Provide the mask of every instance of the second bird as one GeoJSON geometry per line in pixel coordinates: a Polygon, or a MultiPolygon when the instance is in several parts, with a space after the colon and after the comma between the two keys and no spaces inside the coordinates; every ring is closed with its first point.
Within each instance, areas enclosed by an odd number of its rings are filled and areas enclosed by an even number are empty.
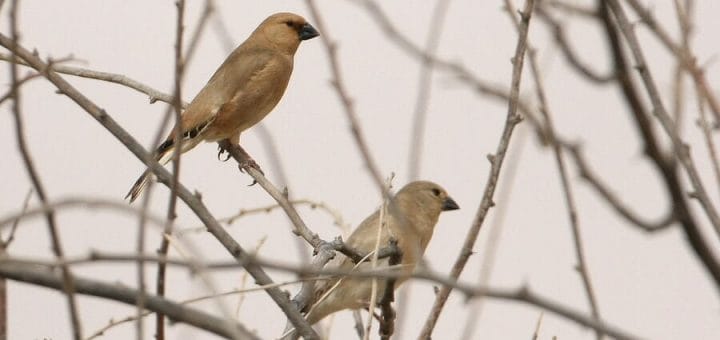
{"type": "MultiPolygon", "coordinates": [[[[263,119],[278,103],[286,90],[293,68],[293,58],[302,40],[312,39],[320,34],[303,17],[290,13],[277,13],[264,20],[247,39],[231,53],[185,110],[178,125],[172,130],[167,138],[155,151],[155,159],[163,165],[172,159],[177,144],[175,130],[179,128],[182,135],[181,152],[185,152],[193,148],[202,141],[215,142],[227,139],[232,145],[239,145],[240,134],[263,119]]],[[[126,196],[132,202],[139,196],[153,174],[147,169],[135,183],[126,196]]]]}
{"type": "MultiPolygon", "coordinates": [[[[391,239],[397,240],[397,246],[401,252],[400,267],[403,274],[396,282],[394,289],[406,281],[420,261],[431,238],[440,215],[444,211],[460,209],[458,205],[440,185],[427,181],[416,181],[406,185],[388,202],[386,214],[382,218],[383,226],[380,233],[380,247],[386,247],[391,239]]],[[[366,308],[369,303],[372,289],[372,280],[365,278],[336,277],[326,280],[318,281],[315,288],[313,305],[307,310],[306,318],[310,324],[314,324],[330,314],[346,309],[355,309],[366,308]]],[[[346,241],[347,246],[366,254],[374,250],[381,219],[380,211],[376,211],[362,222],[346,241]]],[[[347,257],[338,255],[327,267],[339,270],[368,270],[372,267],[370,263],[355,264],[347,257]]],[[[380,279],[377,290],[379,297],[384,293],[387,282],[380,279]]],[[[389,267],[388,259],[378,262],[378,267],[389,267]]]]}

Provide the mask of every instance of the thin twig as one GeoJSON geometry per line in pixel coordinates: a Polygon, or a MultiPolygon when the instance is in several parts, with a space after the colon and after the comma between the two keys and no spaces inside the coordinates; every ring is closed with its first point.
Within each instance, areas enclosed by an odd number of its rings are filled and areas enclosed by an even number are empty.
{"type": "Polygon", "coordinates": [[[640,217],[621,202],[620,198],[615,194],[611,190],[591,169],[581,151],[581,147],[577,145],[567,144],[563,144],[564,148],[567,149],[580,173],[581,178],[586,181],[605,202],[609,204],[619,215],[627,220],[632,225],[638,227],[647,232],[654,232],[663,230],[672,225],[676,220],[672,209],[668,209],[667,215],[657,222],[649,222],[640,217]]]}
{"type": "Polygon", "coordinates": [[[690,196],[697,199],[708,217],[716,232],[716,236],[720,237],[720,218],[706,191],[699,174],[692,159],[689,146],[681,138],[676,131],[674,122],[666,110],[652,75],[632,26],[627,18],[623,9],[617,0],[604,0],[611,10],[618,23],[620,29],[627,41],[636,64],[635,68],[639,73],[649,96],[653,107],[653,113],[658,119],[672,142],[675,155],[685,169],[694,190],[690,196]]]}
{"type": "MultiPolygon", "coordinates": [[[[350,3],[363,5],[362,6],[388,38],[392,42],[396,44],[403,52],[414,58],[422,60],[426,60],[432,64],[435,69],[449,73],[455,76],[459,81],[478,93],[506,103],[511,99],[505,85],[492,84],[481,79],[465,66],[458,62],[454,62],[442,59],[434,55],[426,54],[422,48],[418,46],[409,38],[405,36],[393,25],[388,16],[384,13],[379,5],[374,0],[357,0],[350,3]]],[[[535,116],[531,106],[519,99],[517,99],[518,110],[530,121],[535,125],[541,125],[539,118],[535,116]]]]}
{"type": "MultiPolygon", "coordinates": [[[[38,197],[41,202],[47,203],[48,199],[39,174],[36,169],[26,142],[21,107],[21,101],[17,64],[12,62],[9,66],[10,70],[13,102],[12,111],[15,121],[15,126],[17,145],[29,178],[38,197]]],[[[82,340],[82,329],[75,294],[75,284],[73,275],[68,266],[61,266],[62,280],[62,290],[65,294],[68,302],[68,311],[74,340],[82,340]]],[[[64,252],[58,231],[54,212],[51,210],[44,213],[52,246],[52,250],[56,258],[62,261],[64,257],[64,252]]],[[[11,37],[5,46],[13,53],[12,58],[18,58],[19,42],[19,34],[17,24],[18,0],[12,0],[10,7],[10,27],[11,37]]]]}
{"type": "MultiPolygon", "coordinates": [[[[481,227],[489,210],[494,204],[493,198],[500,172],[510,141],[514,128],[522,120],[518,114],[518,104],[519,90],[530,20],[534,6],[534,0],[527,0],[524,9],[520,14],[522,19],[515,54],[512,60],[513,66],[507,117],[500,140],[494,155],[488,155],[491,167],[481,202],[471,227],[467,234],[465,241],[457,258],[452,268],[450,276],[455,279],[459,278],[470,256],[481,227]]],[[[432,308],[421,331],[419,339],[429,339],[452,289],[448,286],[443,286],[437,294],[432,308]]]]}
{"type": "Polygon", "coordinates": [[[553,33],[554,40],[559,47],[568,64],[574,68],[587,79],[595,83],[601,84],[605,84],[614,80],[614,73],[610,72],[608,75],[600,74],[593,70],[585,63],[584,63],[576,53],[576,50],[571,47],[562,24],[552,17],[544,7],[545,6],[538,6],[537,11],[539,18],[543,20],[549,27],[553,33]]]}
{"type": "MultiPolygon", "coordinates": [[[[638,0],[626,0],[627,3],[658,38],[667,49],[681,62],[693,79],[699,92],[709,105],[716,121],[716,127],[720,122],[720,100],[716,97],[715,93],[710,87],[705,76],[704,71],[697,63],[697,59],[690,51],[679,46],[675,43],[665,29],[655,19],[650,11],[642,6],[638,0]]],[[[642,66],[646,67],[644,63],[637,62],[642,66]]],[[[617,4],[617,2],[609,3],[610,5],[617,4]]],[[[629,31],[633,29],[628,27],[629,31]]]]}
{"type": "Polygon", "coordinates": [[[543,312],[540,312],[532,338],[534,340],[538,340],[539,338],[539,334],[543,319],[543,312]]]}
{"type": "MultiPolygon", "coordinates": [[[[425,128],[432,87],[433,63],[428,59],[422,59],[420,65],[420,72],[412,125],[408,163],[408,177],[410,181],[419,179],[425,128]]],[[[425,45],[424,55],[435,55],[444,26],[444,22],[446,17],[451,0],[438,0],[435,4],[432,12],[433,14],[429,24],[427,25],[428,29],[425,45]]]]}
{"type": "MultiPolygon", "coordinates": [[[[312,199],[294,199],[289,201],[290,204],[296,207],[307,206],[312,210],[319,210],[325,213],[332,218],[333,224],[341,229],[344,233],[349,231],[349,225],[338,210],[330,206],[325,202],[310,200],[312,199]]],[[[219,222],[231,225],[243,217],[256,214],[268,214],[274,210],[282,208],[280,204],[277,203],[253,208],[242,208],[236,213],[230,216],[218,219],[219,222]]],[[[203,227],[196,227],[179,230],[176,233],[185,234],[196,232],[204,232],[207,230],[203,227]]]]}
{"type": "MultiPolygon", "coordinates": [[[[235,317],[239,319],[239,314],[242,306],[245,299],[245,294],[239,294],[238,299],[235,310],[235,317]]],[[[267,235],[264,235],[258,242],[253,250],[253,254],[257,254],[265,243],[267,239],[267,235]]],[[[240,288],[238,289],[244,290],[247,285],[249,275],[246,271],[241,275],[240,282],[240,288]]]]}
{"type": "Polygon", "coordinates": [[[717,150],[712,134],[712,127],[708,120],[704,102],[700,96],[697,96],[698,104],[699,118],[697,123],[703,135],[713,172],[716,182],[717,187],[720,191],[720,160],[718,159],[717,150]]]}
{"type": "MultiPolygon", "coordinates": [[[[21,86],[25,83],[29,81],[43,76],[41,75],[36,73],[25,76],[26,77],[22,78],[17,80],[17,86],[21,86]]],[[[6,101],[12,99],[13,92],[12,87],[7,93],[1,96],[0,97],[0,105],[1,105],[6,101]]]]}
{"type": "Polygon", "coordinates": [[[597,18],[597,11],[591,8],[582,7],[573,3],[568,3],[563,1],[553,0],[542,0],[543,6],[546,2],[549,6],[565,12],[569,14],[576,15],[584,17],[593,18],[597,18]]]}
{"type": "Polygon", "coordinates": [[[13,225],[18,221],[33,217],[39,215],[43,215],[50,211],[56,211],[73,208],[86,209],[107,209],[122,212],[136,216],[144,216],[149,221],[157,225],[163,225],[164,219],[133,207],[124,202],[117,200],[109,200],[93,197],[70,197],[66,198],[56,199],[47,203],[43,203],[38,207],[34,207],[25,211],[20,211],[3,216],[0,216],[0,228],[4,228],[9,225],[13,225]]]}
{"type": "Polygon", "coordinates": [[[660,142],[656,135],[655,130],[639,91],[633,81],[632,74],[632,68],[627,60],[626,53],[618,32],[617,24],[613,21],[608,7],[605,1],[598,1],[598,7],[600,15],[613,56],[614,67],[622,93],[644,142],[644,151],[661,176],[664,182],[672,203],[672,215],[682,226],[690,246],[707,271],[712,277],[717,287],[720,287],[720,265],[704,236],[689,206],[687,198],[687,191],[683,186],[675,162],[662,151],[660,142]]]}
{"type": "MultiPolygon", "coordinates": [[[[599,321],[600,317],[598,305],[586,260],[581,234],[578,213],[571,184],[568,177],[566,164],[562,147],[557,142],[555,137],[557,134],[554,126],[553,119],[544,89],[538,65],[535,51],[531,49],[528,53],[530,68],[534,81],[537,94],[540,104],[540,110],[546,123],[546,131],[551,137],[555,159],[567,208],[568,216],[572,233],[575,253],[577,264],[576,268],[580,275],[587,298],[589,303],[592,316],[599,321]]],[[[596,339],[601,340],[603,336],[602,332],[596,331],[596,339]]],[[[506,0],[506,5],[511,6],[510,0],[506,0]]],[[[513,12],[509,11],[511,17],[514,18],[513,12]]]]}
{"type": "MultiPolygon", "coordinates": [[[[105,81],[125,86],[144,94],[148,95],[151,103],[158,101],[162,101],[168,103],[172,102],[172,95],[161,92],[149,86],[139,82],[124,75],[113,73],[91,70],[83,68],[60,65],[52,65],[53,71],[63,74],[71,75],[85,78],[105,81]]],[[[20,65],[32,67],[25,62],[20,60],[13,61],[13,57],[9,55],[0,54],[0,60],[16,63],[20,65]]]]}
{"type": "MultiPolygon", "coordinates": [[[[5,277],[0,277],[0,340],[7,340],[8,322],[8,298],[7,281],[5,277]]],[[[7,256],[7,249],[14,239],[14,235],[20,222],[19,218],[14,221],[6,241],[0,237],[0,256],[7,256]]],[[[26,195],[22,205],[22,209],[21,212],[25,212],[29,204],[29,201],[32,195],[33,190],[31,188],[26,195]]]]}
{"type": "MultiPolygon", "coordinates": [[[[407,175],[410,181],[418,180],[420,176],[428,111],[432,93],[433,63],[428,59],[421,59],[420,64],[420,72],[419,76],[410,136],[407,175]]],[[[438,0],[435,4],[429,24],[425,44],[425,55],[435,55],[440,41],[451,0],[438,0]]],[[[404,316],[409,304],[404,303],[410,295],[412,285],[407,285],[401,290],[397,300],[397,315],[401,315],[397,322],[397,330],[396,334],[397,338],[402,338],[404,316]]]]}
{"type": "MultiPolygon", "coordinates": [[[[718,189],[720,189],[720,163],[718,159],[715,143],[712,137],[712,127],[707,117],[705,102],[701,94],[703,90],[698,82],[694,82],[699,114],[698,124],[703,134],[708,153],[718,189]]],[[[692,15],[694,7],[694,0],[686,0],[684,6],[680,4],[680,0],[674,0],[677,17],[682,35],[682,39],[681,46],[685,55],[691,55],[690,38],[692,31],[692,15]]],[[[681,61],[678,61],[678,78],[676,87],[681,88],[682,80],[682,68],[681,61]]],[[[679,117],[675,117],[675,121],[679,123],[679,117]]],[[[679,94],[683,94],[679,90],[679,94]]]]}
{"type": "MultiPolygon", "coordinates": [[[[483,253],[479,256],[481,260],[477,283],[481,286],[487,286],[491,279],[496,263],[498,249],[500,249],[502,232],[505,227],[505,220],[507,216],[510,205],[506,204],[500,204],[493,213],[492,222],[486,229],[490,229],[487,232],[485,246],[482,250],[483,253]]],[[[527,144],[528,129],[519,129],[514,140],[516,146],[509,151],[505,175],[499,183],[500,190],[498,197],[498,202],[509,202],[511,194],[515,193],[514,187],[516,176],[521,167],[519,165],[519,161],[524,150],[527,144]]],[[[472,338],[476,328],[479,324],[483,314],[484,304],[485,299],[481,297],[474,300],[467,312],[467,318],[460,339],[468,339],[472,338]]]]}
{"type": "MultiPolygon", "coordinates": [[[[184,19],[185,11],[185,0],[178,0],[175,4],[177,9],[175,42],[174,51],[174,86],[172,106],[174,110],[175,126],[173,138],[176,144],[173,150],[172,160],[173,164],[172,179],[165,226],[163,231],[163,235],[170,236],[173,232],[176,215],[177,197],[177,188],[179,183],[180,167],[183,140],[181,126],[182,102],[182,83],[184,71],[183,48],[184,19]]],[[[164,264],[160,263],[157,268],[156,285],[156,294],[161,297],[165,297],[166,279],[166,268],[164,264]]],[[[165,340],[165,323],[163,314],[159,313],[156,316],[155,338],[158,340],[165,340]]],[[[158,252],[163,255],[167,254],[169,247],[169,241],[168,237],[163,237],[158,252]]]]}
{"type": "MultiPolygon", "coordinates": [[[[22,215],[26,213],[28,209],[29,203],[33,193],[33,189],[29,189],[27,193],[24,198],[22,206],[17,218],[13,219],[12,225],[7,237],[4,241],[0,236],[0,246],[4,253],[7,249],[13,241],[16,232],[22,218],[22,215]]],[[[3,226],[0,224],[0,228],[3,226]]]]}
{"type": "MultiPolygon", "coordinates": [[[[580,230],[580,226],[578,212],[573,193],[572,187],[567,174],[567,169],[563,149],[557,140],[557,133],[554,126],[553,119],[540,72],[537,62],[536,50],[530,46],[528,56],[532,77],[539,102],[541,112],[545,121],[545,131],[551,143],[557,167],[566,204],[573,240],[577,265],[576,269],[580,274],[581,279],[589,303],[592,316],[599,321],[600,319],[599,310],[589,271],[585,257],[585,253],[580,230]]],[[[505,0],[505,8],[511,19],[520,27],[514,14],[515,10],[510,0],[505,0]]],[[[603,336],[602,332],[596,331],[596,339],[601,340],[603,336]]]]}
{"type": "Polygon", "coordinates": [[[331,82],[337,93],[349,122],[351,131],[355,141],[355,143],[374,182],[383,197],[388,197],[389,193],[386,190],[381,172],[370,152],[369,147],[362,132],[353,101],[344,83],[337,55],[337,45],[329,36],[330,31],[325,24],[313,0],[306,0],[305,2],[310,12],[313,22],[321,33],[320,38],[324,45],[333,78],[331,82]]]}
{"type": "MultiPolygon", "coordinates": [[[[387,213],[388,203],[388,199],[384,198],[380,208],[376,235],[371,258],[370,270],[373,270],[377,268],[378,260],[378,252],[380,248],[380,242],[383,231],[387,227],[385,217],[387,213]]],[[[368,307],[368,317],[364,332],[364,340],[369,340],[370,331],[372,326],[372,322],[374,318],[374,312],[377,302],[378,287],[379,283],[378,279],[372,279],[371,286],[371,292],[368,307]]],[[[387,187],[390,186],[388,181],[387,187]]]]}

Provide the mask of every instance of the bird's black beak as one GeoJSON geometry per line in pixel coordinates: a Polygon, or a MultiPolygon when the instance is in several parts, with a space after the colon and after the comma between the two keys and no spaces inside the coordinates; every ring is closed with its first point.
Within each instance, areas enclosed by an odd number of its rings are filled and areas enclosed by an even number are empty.
{"type": "Polygon", "coordinates": [[[448,197],[444,200],[442,208],[443,211],[456,210],[461,208],[459,206],[452,198],[448,197]]]}
{"type": "Polygon", "coordinates": [[[301,27],[299,32],[298,32],[300,40],[308,40],[313,38],[319,36],[318,32],[313,26],[308,23],[306,23],[301,27]]]}

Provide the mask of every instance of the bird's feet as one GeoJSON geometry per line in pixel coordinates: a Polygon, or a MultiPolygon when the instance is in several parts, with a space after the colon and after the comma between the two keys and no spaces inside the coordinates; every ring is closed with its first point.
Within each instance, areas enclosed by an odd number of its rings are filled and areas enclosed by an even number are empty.
{"type": "MultiPolygon", "coordinates": [[[[233,144],[227,139],[218,142],[218,159],[222,161],[226,161],[233,156],[238,162],[238,167],[241,172],[246,173],[248,169],[252,168],[258,171],[261,175],[265,175],[260,166],[255,161],[239,144],[233,144]],[[221,158],[224,153],[228,153],[227,157],[224,159],[221,158]]],[[[252,186],[258,182],[254,180],[249,186],[252,186]]]]}
{"type": "Polygon", "coordinates": [[[220,145],[218,145],[218,152],[217,156],[220,161],[224,162],[230,159],[231,158],[231,154],[224,148],[220,145]],[[227,153],[227,155],[226,155],[223,160],[223,154],[224,154],[227,153]]]}
{"type": "Polygon", "coordinates": [[[263,171],[259,165],[257,164],[255,160],[249,157],[247,157],[239,162],[238,165],[241,172],[246,172],[246,169],[251,168],[255,169],[259,172],[264,176],[265,175],[263,171]]]}
{"type": "MultiPolygon", "coordinates": [[[[260,174],[265,175],[262,169],[261,168],[254,159],[252,159],[248,154],[247,157],[238,163],[239,170],[242,172],[245,172],[250,168],[257,170],[260,174]]],[[[257,184],[257,180],[254,179],[252,183],[247,186],[252,186],[256,184],[257,184]]]]}

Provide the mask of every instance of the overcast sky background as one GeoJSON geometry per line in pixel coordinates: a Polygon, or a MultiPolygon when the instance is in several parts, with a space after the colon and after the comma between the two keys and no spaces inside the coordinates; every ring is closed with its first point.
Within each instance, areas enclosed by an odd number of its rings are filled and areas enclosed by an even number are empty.
{"type": "MultiPolygon", "coordinates": [[[[718,291],[687,246],[678,226],[650,236],[630,227],[590,191],[572,169],[584,245],[601,315],[607,322],[649,339],[716,339],[720,337],[718,291]]],[[[343,109],[330,83],[331,76],[321,40],[304,41],[296,56],[294,73],[284,99],[263,122],[274,138],[287,176],[290,196],[325,202],[339,211],[353,228],[381,202],[354,144],[343,109]]],[[[21,2],[20,23],[23,45],[53,58],[73,57],[82,62],[72,64],[95,70],[120,73],[167,93],[172,89],[176,11],[173,1],[25,1],[21,2]]],[[[518,162],[507,161],[500,178],[512,170],[518,171],[510,194],[496,203],[507,208],[494,272],[489,284],[494,287],[529,287],[537,293],[589,314],[589,309],[575,263],[572,239],[553,154],[535,141],[528,124],[520,124],[513,138],[510,155],[523,149],[518,162]]],[[[660,219],[669,205],[654,169],[643,155],[632,120],[616,88],[590,85],[566,66],[543,24],[532,22],[530,40],[537,49],[550,105],[560,135],[583,144],[592,166],[636,212],[652,220],[660,219]]],[[[420,65],[385,37],[368,14],[352,1],[318,1],[329,35],[336,41],[342,70],[374,158],[385,176],[394,172],[396,189],[408,182],[407,158],[420,65]]],[[[485,155],[495,151],[508,105],[475,93],[446,72],[435,72],[420,177],[442,184],[463,209],[443,214],[426,254],[429,267],[446,274],[454,261],[478,206],[490,167],[485,155]]],[[[121,200],[144,166],[85,112],[42,79],[23,86],[23,110],[29,147],[50,198],[81,197],[121,200]]],[[[438,50],[441,57],[462,63],[482,79],[508,86],[517,35],[499,1],[452,0],[438,50]]],[[[251,177],[239,173],[235,163],[216,160],[216,144],[203,144],[183,156],[181,180],[188,188],[201,192],[206,205],[216,217],[228,216],[240,210],[274,203],[259,186],[247,187],[251,177]]],[[[122,213],[71,209],[57,214],[65,250],[71,256],[87,255],[90,250],[129,253],[135,250],[137,218],[122,213]]],[[[24,284],[10,283],[9,339],[66,339],[71,338],[64,297],[57,292],[24,284]]],[[[118,85],[68,76],[64,77],[105,110],[144,145],[150,146],[167,104],[148,104],[147,96],[118,85]]],[[[252,249],[266,237],[259,255],[296,264],[299,252],[285,215],[279,211],[242,218],[227,228],[245,249],[252,249]]],[[[17,211],[31,185],[17,150],[10,105],[0,105],[0,175],[0,217],[17,211]]],[[[541,310],[509,301],[489,300],[472,339],[526,339],[531,336],[541,310]]],[[[303,1],[217,1],[217,13],[225,22],[235,42],[241,42],[267,15],[285,10],[311,18],[303,1]]],[[[182,95],[188,102],[228,55],[211,23],[187,71],[182,95]]],[[[381,4],[400,31],[422,46],[428,31],[435,1],[395,0],[381,4]]],[[[239,311],[239,320],[265,339],[280,336],[286,319],[264,292],[249,293],[239,311]]],[[[720,1],[697,1],[694,49],[702,65],[717,58],[720,1]]],[[[607,70],[609,63],[601,28],[576,18],[563,20],[573,44],[594,69],[607,70]]],[[[22,223],[10,250],[11,255],[52,259],[44,219],[36,218],[22,223]]],[[[80,305],[85,337],[114,319],[134,314],[133,307],[81,296],[80,305]]],[[[413,283],[402,339],[415,339],[435,298],[430,283],[413,283]]],[[[718,192],[697,127],[695,98],[691,97],[683,129],[713,200],[718,203],[718,192]]],[[[641,26],[638,30],[660,89],[670,98],[674,64],[660,44],[641,26]]],[[[434,333],[437,339],[458,339],[466,322],[469,304],[459,295],[453,293],[434,333]]],[[[547,313],[540,329],[540,339],[594,339],[594,332],[547,313]]],[[[77,274],[135,286],[135,267],[130,265],[98,264],[74,268],[77,274]]],[[[170,271],[168,297],[183,300],[207,293],[200,281],[179,269],[170,271]]],[[[275,184],[281,182],[254,128],[244,133],[241,142],[275,184]]],[[[476,282],[488,235],[495,224],[495,208],[486,222],[461,281],[476,282]]],[[[328,240],[342,233],[325,213],[303,207],[299,210],[309,227],[328,240]]],[[[201,233],[184,236],[209,260],[229,260],[228,254],[211,236],[201,233]]],[[[677,33],[672,0],[646,1],[662,24],[677,33]]],[[[355,337],[349,312],[338,314],[330,337],[334,339],[355,337]]],[[[212,274],[221,291],[238,287],[244,271],[236,270],[212,274]]],[[[214,336],[182,325],[171,325],[170,339],[208,339],[214,336]]],[[[187,1],[186,37],[192,32],[203,7],[203,1],[187,1]]],[[[169,192],[158,184],[153,196],[152,212],[164,217],[169,192]]],[[[178,205],[177,228],[197,227],[199,222],[182,203],[178,205]]],[[[106,339],[127,339],[135,335],[131,323],[107,331],[106,339]]],[[[694,201],[695,212],[716,250],[719,243],[694,201]]],[[[531,79],[525,67],[522,97],[533,101],[531,79]]],[[[717,66],[712,61],[706,71],[711,87],[720,80],[717,66]]],[[[159,243],[159,228],[150,230],[147,248],[152,253],[159,243]]],[[[8,0],[0,15],[3,33],[7,32],[8,0]]],[[[8,67],[3,63],[0,78],[4,90],[9,82],[8,67]]],[[[275,281],[292,280],[292,275],[272,272],[275,281]]],[[[197,307],[217,313],[214,303],[197,303],[197,307]]],[[[234,311],[238,297],[224,299],[234,311]]],[[[149,318],[146,327],[150,340],[154,325],[149,318]]],[[[594,1],[568,1],[580,5],[592,5],[594,1]]],[[[498,196],[509,183],[501,181],[498,196]]],[[[148,276],[154,276],[155,268],[148,265],[148,276]]]]}

